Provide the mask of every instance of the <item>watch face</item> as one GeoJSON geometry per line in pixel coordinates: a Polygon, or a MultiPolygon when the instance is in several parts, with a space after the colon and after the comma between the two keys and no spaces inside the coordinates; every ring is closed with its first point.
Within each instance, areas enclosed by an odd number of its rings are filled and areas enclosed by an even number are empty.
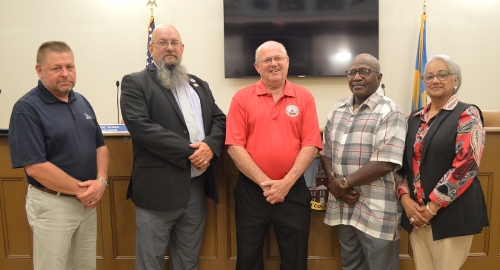
{"type": "Polygon", "coordinates": [[[346,188],[348,186],[348,182],[344,177],[342,180],[341,178],[340,185],[342,188],[346,188]]]}

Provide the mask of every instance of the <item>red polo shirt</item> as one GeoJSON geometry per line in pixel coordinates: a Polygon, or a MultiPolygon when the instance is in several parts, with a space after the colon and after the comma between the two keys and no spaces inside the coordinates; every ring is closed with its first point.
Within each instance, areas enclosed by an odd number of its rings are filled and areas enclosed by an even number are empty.
{"type": "Polygon", "coordinates": [[[266,89],[261,79],[256,83],[240,90],[233,97],[227,117],[226,136],[226,146],[237,145],[244,147],[261,170],[272,179],[282,179],[292,167],[299,151],[305,146],[316,146],[318,150],[322,148],[315,102],[313,96],[307,89],[293,84],[286,79],[283,95],[275,104],[272,96],[266,89]]]}

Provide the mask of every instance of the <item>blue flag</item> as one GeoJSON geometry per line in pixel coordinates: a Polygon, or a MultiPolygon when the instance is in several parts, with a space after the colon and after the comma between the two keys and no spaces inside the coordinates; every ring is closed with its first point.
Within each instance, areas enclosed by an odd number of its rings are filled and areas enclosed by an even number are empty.
{"type": "Polygon", "coordinates": [[[414,79],[412,99],[412,111],[423,107],[427,105],[427,96],[425,92],[425,84],[421,78],[425,68],[427,62],[426,47],[426,14],[422,14],[421,21],[419,36],[418,48],[417,49],[414,79]]]}
{"type": "Polygon", "coordinates": [[[151,16],[150,19],[148,26],[148,35],[147,48],[147,52],[146,67],[153,63],[154,60],[153,59],[149,51],[149,44],[151,43],[152,35],[153,30],[155,29],[154,16],[151,16]]]}

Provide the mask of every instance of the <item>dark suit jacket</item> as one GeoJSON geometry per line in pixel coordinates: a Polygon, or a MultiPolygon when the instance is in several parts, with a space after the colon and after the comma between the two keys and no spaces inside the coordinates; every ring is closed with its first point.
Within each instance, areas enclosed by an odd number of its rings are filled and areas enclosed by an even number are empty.
{"type": "MultiPolygon", "coordinates": [[[[457,127],[459,118],[463,111],[471,105],[459,102],[453,111],[442,110],[436,117],[424,138],[421,162],[420,176],[426,197],[424,203],[429,202],[428,194],[430,194],[444,174],[452,167],[452,163],[456,155],[456,147],[457,127]]],[[[446,207],[439,210],[436,216],[431,219],[433,235],[433,240],[438,240],[451,237],[477,234],[481,232],[484,226],[488,226],[488,221],[487,210],[484,197],[479,179],[476,175],[470,186],[465,190],[463,194],[446,207]]],[[[420,116],[413,116],[417,111],[411,113],[408,122],[408,130],[405,145],[405,154],[402,168],[399,172],[406,175],[410,191],[409,196],[415,201],[413,178],[414,176],[412,169],[412,159],[415,140],[415,136],[421,123],[420,116]]],[[[407,216],[403,213],[401,224],[404,229],[411,233],[413,227],[410,223],[407,216]]],[[[445,193],[448,190],[441,190],[445,193]]]]}
{"type": "MultiPolygon", "coordinates": [[[[150,65],[150,67],[138,72],[124,76],[122,80],[121,108],[124,121],[133,140],[133,157],[134,163],[126,198],[131,198],[135,205],[142,208],[156,210],[169,210],[185,207],[189,201],[191,181],[189,156],[194,153],[194,149],[190,148],[189,134],[181,111],[171,90],[163,87],[157,78],[155,65],[150,65]]],[[[218,203],[217,183],[215,175],[215,162],[220,155],[224,146],[225,134],[225,115],[216,104],[208,83],[195,76],[189,74],[189,82],[200,98],[205,133],[206,137],[203,141],[208,144],[214,153],[214,157],[206,172],[200,176],[205,182],[205,194],[218,203]]]]}

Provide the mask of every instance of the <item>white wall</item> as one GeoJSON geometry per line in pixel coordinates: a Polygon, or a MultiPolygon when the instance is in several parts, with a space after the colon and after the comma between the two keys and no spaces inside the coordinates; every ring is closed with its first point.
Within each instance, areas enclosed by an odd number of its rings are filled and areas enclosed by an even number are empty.
{"type": "MultiPolygon", "coordinates": [[[[37,47],[44,41],[53,40],[66,41],[74,51],[77,70],[77,83],[75,89],[89,99],[101,124],[117,122],[115,81],[121,81],[123,75],[144,69],[147,34],[147,24],[151,13],[144,0],[0,0],[0,103],[0,128],[7,128],[13,104],[25,93],[35,86],[38,78],[34,68],[37,47]]],[[[500,109],[498,103],[500,95],[495,88],[500,85],[499,53],[500,43],[500,0],[427,0],[427,52],[429,57],[439,53],[448,54],[458,62],[462,69],[463,83],[459,93],[462,101],[476,104],[483,109],[500,109]]],[[[239,89],[253,82],[257,79],[224,79],[223,0],[156,0],[158,7],[154,9],[155,21],[157,25],[165,23],[173,24],[180,31],[185,47],[183,62],[190,72],[208,81],[220,107],[227,113],[232,95],[239,89]]],[[[410,110],[410,106],[417,41],[423,1],[409,0],[380,0],[380,63],[387,95],[400,104],[407,114],[410,110]]],[[[337,100],[350,94],[346,78],[305,78],[290,80],[311,90],[316,99],[320,126],[324,125],[327,114],[337,100]]]]}

